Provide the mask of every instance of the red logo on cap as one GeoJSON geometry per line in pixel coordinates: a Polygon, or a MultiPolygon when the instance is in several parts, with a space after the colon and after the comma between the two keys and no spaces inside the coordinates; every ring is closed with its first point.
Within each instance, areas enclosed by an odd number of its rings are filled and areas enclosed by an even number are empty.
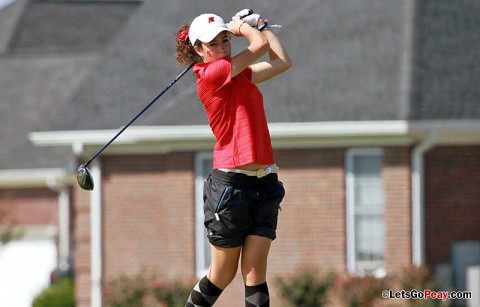
{"type": "Polygon", "coordinates": [[[208,22],[211,23],[215,21],[215,19],[212,15],[212,17],[209,17],[208,22]]]}

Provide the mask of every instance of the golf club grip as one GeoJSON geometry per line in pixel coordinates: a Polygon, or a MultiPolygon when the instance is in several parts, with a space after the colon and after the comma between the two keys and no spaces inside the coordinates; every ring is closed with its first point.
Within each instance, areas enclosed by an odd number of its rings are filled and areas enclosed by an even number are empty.
{"type": "Polygon", "coordinates": [[[97,152],[94,156],[87,161],[84,165],[87,166],[99,155],[112,143],[114,142],[116,138],[117,138],[150,107],[172,86],[187,72],[194,66],[194,62],[193,64],[191,64],[186,68],[169,84],[151,101],[133,118],[113,137],[110,141],[99,150],[97,152]]]}

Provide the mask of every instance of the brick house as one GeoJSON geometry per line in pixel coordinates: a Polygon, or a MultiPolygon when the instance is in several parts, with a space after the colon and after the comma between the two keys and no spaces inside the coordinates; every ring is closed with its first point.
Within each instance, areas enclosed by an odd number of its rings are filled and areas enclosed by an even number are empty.
{"type": "MultiPolygon", "coordinates": [[[[289,51],[295,65],[290,71],[261,86],[277,162],[287,191],[279,221],[278,238],[274,243],[269,261],[269,278],[292,273],[302,267],[312,267],[356,274],[392,274],[412,265],[426,265],[434,271],[447,265],[454,272],[452,248],[456,242],[480,242],[480,157],[480,137],[479,38],[476,30],[480,24],[479,8],[475,1],[398,1],[370,0],[320,1],[308,0],[300,4],[286,1],[252,3],[252,8],[270,15],[282,28],[276,30],[289,51]]],[[[101,306],[102,284],[123,274],[134,275],[146,270],[165,280],[194,280],[207,272],[209,254],[202,223],[202,181],[211,167],[212,135],[195,92],[192,74],[186,75],[152,108],[120,137],[91,166],[96,185],[92,193],[80,190],[70,176],[76,166],[87,159],[106,142],[163,87],[178,74],[173,55],[173,33],[178,26],[200,13],[210,11],[227,17],[245,5],[244,1],[199,3],[185,0],[159,4],[153,1],[102,4],[102,10],[111,10],[109,40],[90,41],[77,38],[84,49],[57,50],[28,48],[36,56],[45,52],[57,62],[64,57],[69,66],[52,70],[66,74],[50,80],[71,86],[65,92],[49,98],[57,104],[38,116],[42,124],[28,126],[30,145],[36,152],[37,163],[28,166],[31,171],[44,167],[62,172],[57,179],[67,191],[72,232],[69,239],[76,279],[76,294],[80,306],[101,306]]],[[[32,16],[48,9],[64,14],[100,3],[34,1],[27,4],[32,16]]],[[[218,301],[219,306],[241,306],[244,288],[238,277],[218,301]]],[[[22,37],[18,32],[9,39],[12,60],[29,58],[19,47],[22,37]]],[[[28,33],[28,11],[19,20],[25,35],[34,36],[33,25],[28,33]]],[[[8,57],[0,59],[0,66],[9,65],[8,57]]],[[[55,39],[59,49],[69,45],[55,39]]],[[[33,70],[43,77],[41,66],[33,70]]],[[[9,84],[2,81],[2,92],[9,84]]],[[[97,18],[99,29],[104,19],[97,18]]],[[[13,169],[6,161],[3,168],[13,169]]],[[[42,19],[47,26],[53,21],[42,19]]]]}

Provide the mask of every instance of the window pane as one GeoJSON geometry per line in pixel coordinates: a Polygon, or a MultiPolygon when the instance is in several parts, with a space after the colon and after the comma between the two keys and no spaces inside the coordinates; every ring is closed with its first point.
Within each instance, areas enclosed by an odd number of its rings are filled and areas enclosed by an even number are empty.
{"type": "Polygon", "coordinates": [[[360,216],[362,215],[356,217],[356,227],[355,227],[357,247],[357,260],[361,261],[370,260],[383,260],[383,251],[384,233],[383,216],[360,216]]]}
{"type": "Polygon", "coordinates": [[[382,175],[382,155],[380,151],[370,150],[351,150],[349,157],[349,167],[348,171],[350,175],[347,188],[351,191],[351,195],[348,205],[351,209],[349,210],[351,218],[349,219],[352,241],[350,247],[353,254],[351,259],[354,271],[361,274],[383,268],[385,232],[384,219],[384,199],[382,175]]]}

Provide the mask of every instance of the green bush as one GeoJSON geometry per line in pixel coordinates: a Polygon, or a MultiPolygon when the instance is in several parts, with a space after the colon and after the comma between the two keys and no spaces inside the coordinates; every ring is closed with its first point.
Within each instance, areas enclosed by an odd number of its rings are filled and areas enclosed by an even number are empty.
{"type": "Polygon", "coordinates": [[[57,281],[53,283],[39,293],[33,300],[32,307],[75,307],[75,302],[74,289],[73,284],[70,278],[62,278],[57,281]]]}
{"type": "Polygon", "coordinates": [[[149,289],[147,280],[141,275],[131,277],[129,276],[122,276],[115,279],[108,283],[105,288],[105,298],[106,306],[115,307],[119,307],[144,306],[144,300],[147,296],[149,289]]]}
{"type": "Polygon", "coordinates": [[[158,283],[158,280],[152,275],[140,273],[134,276],[122,276],[114,279],[106,284],[104,293],[105,305],[111,307],[141,307],[160,306],[171,307],[184,306],[192,287],[180,282],[158,283]]]}
{"type": "Polygon", "coordinates": [[[324,306],[327,301],[328,290],[333,284],[335,280],[335,276],[331,273],[319,274],[316,270],[304,269],[292,276],[285,278],[277,278],[275,282],[278,288],[279,294],[288,302],[290,306],[301,307],[313,307],[324,306]]]}
{"type": "Polygon", "coordinates": [[[154,295],[158,302],[164,303],[167,307],[181,307],[185,306],[185,304],[192,289],[192,287],[179,282],[174,282],[166,285],[157,287],[153,289],[154,295]]]}
{"type": "MultiPolygon", "coordinates": [[[[422,267],[420,268],[407,268],[400,273],[385,277],[379,278],[370,275],[364,276],[357,276],[346,274],[339,274],[335,273],[321,274],[315,269],[311,269],[303,270],[291,276],[283,278],[277,278],[276,283],[279,293],[284,300],[291,306],[313,307],[324,306],[328,303],[334,303],[349,307],[367,307],[385,304],[385,300],[382,296],[382,291],[390,289],[397,290],[402,289],[407,291],[428,289],[433,291],[437,291],[441,290],[438,281],[435,280],[428,269],[422,267]]],[[[406,299],[401,302],[403,306],[417,306],[434,307],[439,306],[443,307],[452,306],[451,301],[444,301],[436,299],[406,299]]]]}
{"type": "MultiPolygon", "coordinates": [[[[404,270],[401,275],[397,277],[397,279],[400,289],[409,290],[413,289],[418,290],[428,289],[434,291],[439,291],[441,290],[438,282],[434,280],[434,279],[429,270],[425,267],[419,267],[417,268],[409,268],[404,270]]],[[[444,301],[436,299],[428,299],[416,300],[412,299],[407,302],[408,306],[423,306],[427,307],[444,306],[451,306],[451,301],[444,301]]]]}
{"type": "Polygon", "coordinates": [[[348,276],[341,277],[337,279],[335,289],[338,295],[338,298],[343,302],[343,306],[354,307],[368,307],[373,306],[374,302],[382,299],[382,291],[389,288],[386,278],[378,278],[370,275],[364,276],[358,276],[346,275],[348,276]]]}

